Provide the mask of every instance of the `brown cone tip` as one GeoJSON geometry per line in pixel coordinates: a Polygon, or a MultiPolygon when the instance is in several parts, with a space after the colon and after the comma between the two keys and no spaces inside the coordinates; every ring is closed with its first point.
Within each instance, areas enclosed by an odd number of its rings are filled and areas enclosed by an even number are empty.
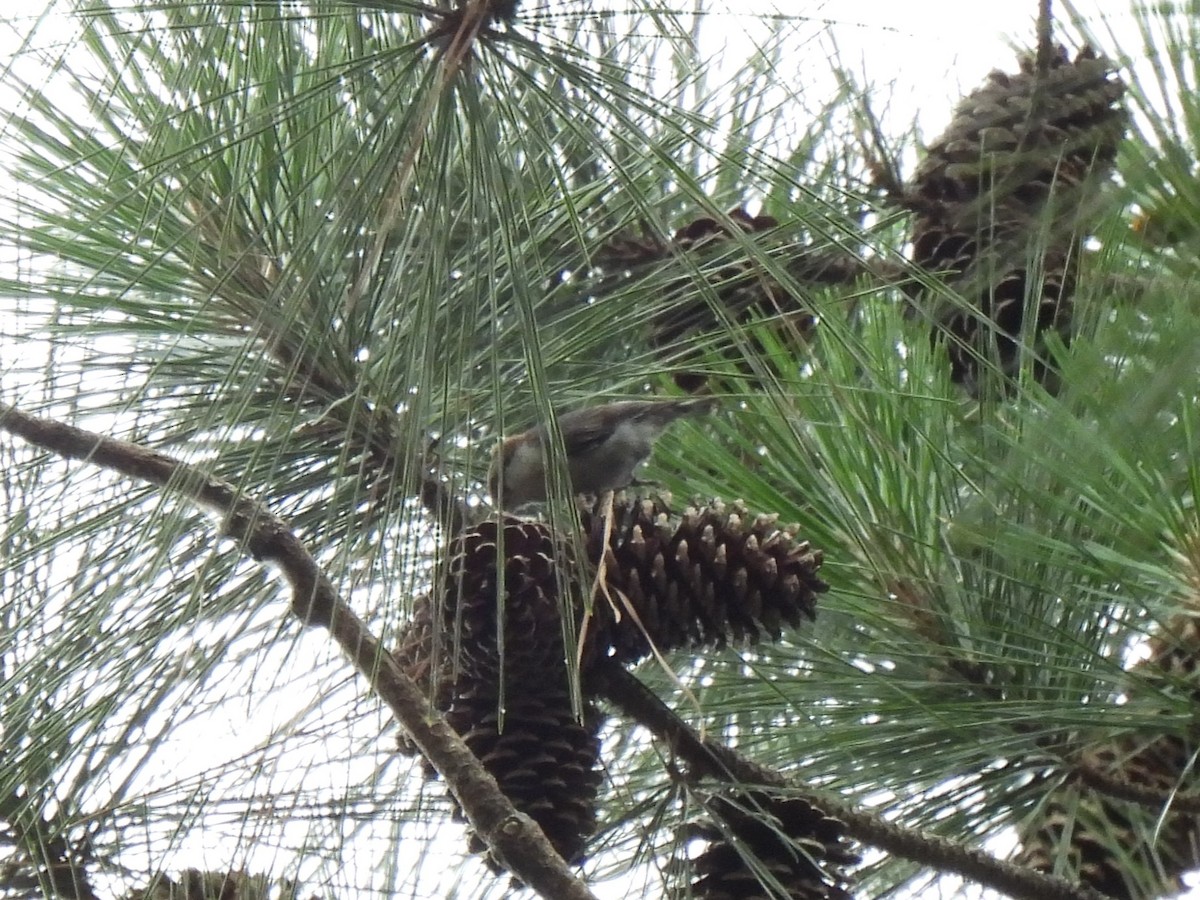
{"type": "MultiPolygon", "coordinates": [[[[600,752],[599,732],[603,719],[593,705],[587,704],[582,723],[575,718],[565,683],[560,690],[527,691],[523,696],[505,697],[503,721],[495,689],[474,681],[453,702],[445,716],[516,807],[539,823],[557,852],[570,863],[581,862],[596,825],[597,797],[602,778],[598,764],[600,752]]],[[[469,846],[473,852],[484,852],[487,846],[474,835],[469,846]]],[[[489,864],[499,871],[499,864],[489,857],[489,864]]]]}

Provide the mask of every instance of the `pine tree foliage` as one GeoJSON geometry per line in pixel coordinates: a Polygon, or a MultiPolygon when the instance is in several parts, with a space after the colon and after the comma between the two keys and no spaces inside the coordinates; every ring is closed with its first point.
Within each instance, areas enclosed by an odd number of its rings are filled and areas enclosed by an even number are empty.
{"type": "MultiPolygon", "coordinates": [[[[1059,243],[1055,209],[1022,207],[1031,241],[994,271],[1032,273],[1025,286],[1070,283],[1069,317],[1056,305],[1052,327],[989,332],[985,295],[918,250],[935,217],[883,191],[861,133],[873,91],[810,78],[792,41],[805,15],[589,4],[58,0],[43,17],[8,19],[18,40],[5,80],[0,162],[9,190],[0,205],[0,403],[156,448],[227,480],[288,521],[362,617],[506,790],[596,888],[621,896],[885,897],[949,889],[940,859],[873,848],[856,819],[822,809],[817,797],[1122,898],[1168,897],[1198,867],[1195,775],[1199,320],[1194,311],[1200,46],[1195,16],[1162,4],[1135,8],[1132,34],[1066,11],[1055,23],[1055,40],[1102,55],[1057,58],[1053,71],[1088,69],[1100,139],[1068,149],[1113,171],[1053,182],[1086,188],[1059,243]],[[492,513],[483,483],[496,437],[597,399],[683,389],[716,394],[719,414],[674,426],[649,466],[662,498],[618,504],[607,535],[595,509],[556,496],[536,522],[507,523],[492,513]],[[628,669],[696,731],[791,779],[791,792],[704,772],[588,680],[606,666],[628,669]],[[956,355],[929,327],[957,316],[1015,353],[956,355]],[[709,36],[751,22],[770,25],[741,65],[708,56],[709,36]]],[[[9,437],[0,418],[0,893],[6,898],[502,896],[511,885],[457,821],[458,804],[396,741],[389,715],[326,638],[291,619],[277,578],[188,501],[9,437]]],[[[923,184],[949,146],[887,131],[882,140],[923,184]]],[[[1039,69],[997,59],[1010,93],[1033,92],[1039,69]]],[[[997,172],[974,168],[982,224],[997,172]]]]}

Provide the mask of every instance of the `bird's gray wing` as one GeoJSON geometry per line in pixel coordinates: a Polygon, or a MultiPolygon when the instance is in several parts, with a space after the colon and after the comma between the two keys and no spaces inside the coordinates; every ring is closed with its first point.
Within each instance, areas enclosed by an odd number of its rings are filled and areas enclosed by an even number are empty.
{"type": "Polygon", "coordinates": [[[570,457],[576,457],[587,454],[598,447],[611,437],[616,410],[605,410],[606,414],[597,416],[592,408],[587,408],[568,412],[558,417],[559,430],[563,435],[566,454],[570,457]]]}

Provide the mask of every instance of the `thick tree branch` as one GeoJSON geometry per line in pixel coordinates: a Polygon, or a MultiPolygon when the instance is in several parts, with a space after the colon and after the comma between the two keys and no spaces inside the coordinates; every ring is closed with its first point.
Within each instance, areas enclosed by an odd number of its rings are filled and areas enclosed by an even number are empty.
{"type": "Polygon", "coordinates": [[[1103,771],[1094,765],[1086,761],[1080,763],[1073,773],[1079,782],[1100,793],[1116,799],[1140,805],[1159,812],[1169,811],[1171,815],[1200,815],[1200,797],[1193,793],[1182,793],[1175,789],[1136,785],[1121,775],[1103,771]]]}
{"type": "Polygon", "coordinates": [[[224,516],[223,533],[240,542],[257,560],[272,562],[280,568],[291,589],[291,610],[303,623],[324,626],[400,722],[425,757],[439,771],[481,837],[513,873],[544,896],[556,900],[595,900],[592,894],[556,853],[536,822],[516,810],[469,748],[441,717],[432,713],[428,700],[359,619],[287,524],[226,482],[174,458],[129,442],[106,437],[54,421],[31,416],[0,402],[0,429],[66,458],[78,459],[175,492],[224,516]]]}
{"type": "Polygon", "coordinates": [[[846,834],[862,842],[944,872],[952,872],[1021,900],[1112,900],[1097,890],[995,858],[941,837],[889,823],[882,818],[831,799],[776,770],[753,761],[727,746],[700,736],[669,708],[658,696],[622,666],[607,663],[589,687],[660,738],[697,773],[729,782],[784,788],[845,825],[846,834]]]}

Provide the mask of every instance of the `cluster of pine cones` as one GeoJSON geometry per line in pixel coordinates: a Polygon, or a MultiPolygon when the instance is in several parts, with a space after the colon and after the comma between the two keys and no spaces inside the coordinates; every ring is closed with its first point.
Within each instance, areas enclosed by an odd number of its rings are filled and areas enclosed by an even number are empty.
{"type": "MultiPolygon", "coordinates": [[[[654,651],[750,644],[779,636],[814,616],[816,596],[828,587],[817,575],[823,556],[769,516],[753,515],[740,505],[690,508],[673,518],[659,501],[620,498],[615,501],[610,524],[589,509],[580,509],[583,541],[574,545],[542,523],[506,517],[501,524],[484,522],[459,537],[452,546],[434,594],[422,601],[395,654],[403,669],[419,683],[518,808],[538,822],[564,859],[579,862],[595,829],[596,800],[600,782],[600,715],[589,694],[589,682],[604,666],[634,664],[654,651]],[[572,700],[567,660],[578,658],[583,696],[572,700]]],[[[795,884],[842,884],[841,865],[851,858],[837,824],[811,808],[784,803],[778,815],[809,861],[795,884]]],[[[702,881],[716,886],[715,859],[732,863],[715,836],[702,881]]],[[[795,897],[834,897],[838,894],[799,892],[795,897]]],[[[715,898],[725,894],[702,891],[691,896],[715,898]]]]}
{"type": "MultiPolygon", "coordinates": [[[[1006,385],[1025,364],[1036,381],[1053,391],[1058,383],[1045,337],[1052,332],[1065,344],[1071,340],[1073,298],[1085,238],[1094,226],[1128,116],[1120,102],[1126,90],[1111,61],[1086,48],[1072,59],[1062,47],[1039,63],[1033,54],[1021,59],[1019,73],[992,72],[985,84],[961,101],[945,133],[931,144],[910,182],[892,187],[890,199],[911,214],[911,265],[922,277],[904,278],[899,269],[811,243],[789,244],[777,219],[732,209],[726,223],[704,215],[679,228],[668,242],[650,237],[614,239],[599,254],[600,265],[636,276],[665,269],[671,274],[661,292],[668,302],[650,323],[649,341],[685,391],[701,390],[706,374],[688,368],[687,358],[699,335],[721,336],[754,320],[771,319],[784,343],[801,353],[815,335],[817,319],[805,298],[773,278],[756,259],[769,258],[796,285],[815,288],[871,280],[903,283],[914,315],[928,322],[933,339],[947,348],[951,378],[976,395],[992,373],[1006,385]],[[748,243],[763,256],[753,258],[748,243]]],[[[744,353],[727,346],[719,348],[746,372],[744,353]]]]}

